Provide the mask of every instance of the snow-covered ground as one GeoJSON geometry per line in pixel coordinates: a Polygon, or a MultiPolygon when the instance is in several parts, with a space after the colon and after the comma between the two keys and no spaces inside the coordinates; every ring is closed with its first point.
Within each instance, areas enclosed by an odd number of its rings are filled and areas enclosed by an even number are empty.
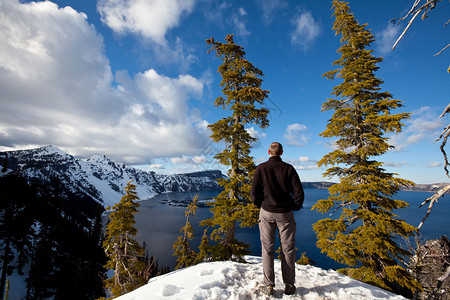
{"type": "Polygon", "coordinates": [[[276,284],[273,297],[264,295],[257,291],[262,281],[262,265],[260,257],[246,256],[248,264],[229,262],[209,262],[176,271],[160,276],[151,279],[148,284],[116,299],[121,300],[202,300],[236,300],[269,299],[337,300],[386,299],[399,300],[405,298],[342,275],[333,270],[324,270],[318,267],[297,265],[296,270],[296,283],[297,289],[294,295],[288,296],[284,294],[284,285],[282,281],[280,260],[275,262],[276,284]]]}

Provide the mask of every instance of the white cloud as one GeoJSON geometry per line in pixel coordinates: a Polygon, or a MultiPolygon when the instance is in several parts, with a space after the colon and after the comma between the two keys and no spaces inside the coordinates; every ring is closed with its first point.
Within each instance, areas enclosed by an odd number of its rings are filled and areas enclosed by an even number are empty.
{"type": "Polygon", "coordinates": [[[444,163],[443,162],[439,162],[431,161],[427,166],[428,168],[432,168],[443,167],[444,163]]]}
{"type": "Polygon", "coordinates": [[[307,127],[305,125],[297,123],[295,123],[287,126],[286,132],[283,137],[287,140],[287,144],[290,145],[299,147],[303,146],[307,143],[309,139],[306,135],[301,132],[307,131],[307,127]]]}
{"type": "Polygon", "coordinates": [[[207,161],[206,157],[202,156],[194,156],[192,159],[194,163],[198,164],[202,164],[207,162],[207,161]]]}
{"type": "Polygon", "coordinates": [[[320,33],[320,27],[318,23],[314,19],[310,11],[305,11],[295,18],[293,22],[295,28],[291,36],[291,42],[296,45],[298,45],[304,50],[308,50],[310,46],[319,35],[320,33]]]}
{"type": "Polygon", "coordinates": [[[174,43],[169,43],[166,37],[169,30],[179,25],[183,16],[190,14],[195,4],[195,0],[99,0],[97,4],[97,9],[100,13],[102,22],[112,29],[116,34],[123,35],[131,34],[141,38],[144,43],[150,45],[158,62],[162,64],[172,64],[178,66],[181,72],[186,72],[193,63],[197,62],[197,58],[183,43],[180,37],[176,37],[174,43]],[[148,39],[154,42],[155,43],[148,43],[148,39]]]}
{"type": "Polygon", "coordinates": [[[287,2],[282,0],[257,0],[256,3],[261,4],[262,2],[262,6],[263,16],[266,23],[271,23],[273,18],[273,15],[275,11],[284,9],[288,6],[287,2]]]}
{"type": "Polygon", "coordinates": [[[153,169],[165,169],[163,168],[165,167],[160,164],[150,164],[148,167],[148,168],[153,169]]]}
{"type": "Polygon", "coordinates": [[[174,164],[182,164],[195,165],[207,163],[207,159],[205,156],[201,155],[193,156],[184,155],[180,157],[174,157],[169,160],[174,164]]]}
{"type": "Polygon", "coordinates": [[[319,169],[317,165],[317,160],[315,160],[307,156],[300,156],[296,159],[292,160],[287,159],[286,162],[287,162],[294,166],[295,169],[300,170],[315,170],[319,169]]]}
{"type": "Polygon", "coordinates": [[[308,165],[295,165],[294,168],[298,170],[316,170],[320,168],[315,164],[310,164],[308,165]]]}
{"type": "Polygon", "coordinates": [[[444,119],[438,119],[439,113],[430,107],[425,106],[412,112],[411,115],[411,119],[405,121],[405,126],[402,133],[390,136],[389,143],[395,147],[393,151],[401,151],[414,144],[428,140],[433,143],[445,126],[444,119]]]}
{"type": "Polygon", "coordinates": [[[227,20],[224,16],[228,14],[228,10],[230,9],[231,5],[230,3],[226,2],[220,2],[220,6],[219,4],[218,6],[219,2],[213,1],[203,1],[202,5],[198,5],[204,15],[208,22],[214,23],[218,25],[221,25],[223,20],[227,20]]]}
{"type": "Polygon", "coordinates": [[[194,0],[99,0],[97,4],[97,8],[101,16],[103,22],[114,31],[120,34],[125,34],[130,33],[139,35],[148,38],[159,44],[166,44],[165,36],[168,30],[178,25],[183,14],[188,14],[192,11],[194,4],[194,0]]]}
{"type": "Polygon", "coordinates": [[[401,167],[405,165],[409,165],[408,164],[407,162],[386,162],[382,164],[385,166],[394,167],[399,168],[397,167],[401,167]]]}
{"type": "Polygon", "coordinates": [[[382,55],[386,55],[392,52],[392,48],[397,38],[399,37],[400,27],[395,25],[391,23],[389,23],[384,30],[383,30],[377,34],[376,43],[378,49],[382,55]]]}
{"type": "Polygon", "coordinates": [[[297,159],[301,162],[310,162],[311,160],[309,157],[305,156],[301,156],[297,159]]]}
{"type": "Polygon", "coordinates": [[[249,127],[251,128],[247,128],[246,131],[254,138],[261,139],[266,137],[266,134],[263,132],[258,131],[258,130],[253,127],[249,127]]]}
{"type": "Polygon", "coordinates": [[[170,159],[172,163],[177,164],[193,163],[192,162],[192,158],[186,155],[181,156],[183,157],[174,157],[170,159]]]}
{"type": "Polygon", "coordinates": [[[97,153],[105,154],[116,160],[128,163],[146,163],[155,157],[194,154],[205,147],[208,141],[207,134],[201,130],[205,122],[197,112],[193,119],[187,103],[192,99],[201,98],[204,86],[202,81],[190,75],[183,75],[173,78],[159,74],[152,69],[130,76],[126,71],[118,72],[115,81],[105,54],[103,40],[87,21],[86,15],[69,8],[59,8],[51,2],[33,2],[21,5],[17,0],[4,0],[0,6],[0,37],[2,41],[0,45],[0,88],[2,95],[0,106],[0,146],[10,149],[53,144],[72,154],[85,156],[97,153]]]}
{"type": "Polygon", "coordinates": [[[236,13],[233,13],[232,17],[232,21],[237,30],[237,34],[243,37],[250,35],[250,32],[247,30],[246,25],[246,20],[247,12],[241,6],[236,13]]]}
{"type": "Polygon", "coordinates": [[[215,1],[204,1],[199,6],[206,19],[209,22],[222,29],[241,37],[245,37],[251,34],[247,27],[247,11],[242,7],[237,8],[229,2],[215,1]]]}

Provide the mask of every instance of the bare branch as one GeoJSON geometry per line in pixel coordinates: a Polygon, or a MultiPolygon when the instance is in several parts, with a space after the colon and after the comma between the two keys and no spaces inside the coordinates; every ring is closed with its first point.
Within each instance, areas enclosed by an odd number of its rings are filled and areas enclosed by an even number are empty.
{"type": "Polygon", "coordinates": [[[420,12],[421,11],[417,11],[410,21],[409,21],[407,26],[402,33],[395,43],[392,48],[393,51],[400,40],[401,40],[413,22],[420,12]]]}
{"type": "Polygon", "coordinates": [[[444,148],[446,144],[448,136],[450,135],[450,125],[449,125],[444,129],[443,136],[441,133],[441,135],[439,139],[443,137],[443,140],[440,147],[441,152],[443,153],[445,165],[444,163],[444,170],[446,171],[446,175],[449,176],[449,172],[447,168],[450,164],[449,164],[445,149],[444,148]]]}
{"type": "Polygon", "coordinates": [[[435,202],[438,202],[439,198],[441,198],[444,194],[450,190],[450,184],[436,192],[434,195],[426,199],[419,207],[422,207],[424,204],[429,203],[429,204],[426,215],[425,216],[417,228],[420,229],[424,223],[426,219],[427,219],[431,212],[431,210],[435,202]]]}
{"type": "Polygon", "coordinates": [[[414,13],[418,5],[421,1],[422,0],[416,0],[412,6],[412,7],[404,17],[399,18],[395,18],[390,21],[394,23],[398,21],[399,22],[405,19],[410,15],[414,13]]]}
{"type": "MultiPolygon", "coordinates": [[[[403,37],[408,30],[411,25],[419,14],[423,12],[422,16],[422,20],[426,18],[429,11],[435,8],[436,4],[441,0],[426,0],[424,4],[420,6],[419,5],[422,0],[415,0],[415,1],[411,8],[406,14],[404,17],[392,19],[390,22],[394,23],[403,21],[404,20],[408,17],[412,15],[412,17],[409,21],[408,24],[400,36],[396,41],[393,47],[392,46],[392,50],[394,50],[396,46],[403,37]]],[[[443,26],[445,27],[450,21],[450,20],[443,26]]],[[[446,50],[444,49],[440,51],[446,50]]]]}
{"type": "MultiPolygon", "coordinates": [[[[446,152],[444,148],[447,142],[448,137],[450,134],[450,124],[445,127],[443,131],[439,137],[436,141],[442,140],[440,147],[441,152],[443,153],[445,165],[444,163],[444,169],[446,173],[446,174],[449,178],[449,172],[447,167],[450,166],[446,152]]],[[[450,112],[450,104],[447,105],[447,106],[439,117],[440,118],[444,117],[446,114],[450,112]]]]}
{"type": "Polygon", "coordinates": [[[450,102],[439,117],[440,118],[442,118],[446,113],[450,112],[450,102]]]}
{"type": "Polygon", "coordinates": [[[447,46],[442,49],[437,53],[433,56],[435,56],[439,55],[445,50],[449,47],[450,47],[450,44],[447,45],[447,46]]]}

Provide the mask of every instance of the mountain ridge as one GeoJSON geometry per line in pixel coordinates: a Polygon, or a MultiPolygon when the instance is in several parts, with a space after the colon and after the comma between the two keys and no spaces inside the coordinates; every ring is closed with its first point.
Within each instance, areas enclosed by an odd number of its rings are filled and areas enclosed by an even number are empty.
{"type": "Polygon", "coordinates": [[[113,205],[118,202],[124,194],[124,188],[130,180],[137,186],[136,190],[140,199],[144,200],[161,193],[207,190],[218,189],[217,179],[225,177],[219,170],[202,171],[183,174],[161,175],[154,172],[137,169],[111,160],[104,155],[97,154],[85,159],[78,159],[56,147],[50,145],[34,149],[3,152],[0,158],[0,164],[5,166],[5,155],[7,159],[7,168],[19,172],[28,179],[37,178],[44,182],[49,182],[52,177],[58,178],[64,186],[68,187],[74,193],[87,195],[105,206],[113,205]]]}
{"type": "MultiPolygon", "coordinates": [[[[7,168],[15,171],[19,171],[28,179],[37,178],[48,183],[53,176],[60,179],[63,185],[67,186],[72,192],[89,196],[106,207],[117,203],[124,194],[124,187],[131,180],[137,186],[136,190],[140,199],[144,200],[159,194],[170,192],[178,192],[220,189],[216,179],[227,177],[218,170],[208,170],[182,174],[164,175],[158,174],[152,171],[146,171],[131,167],[121,163],[114,162],[104,155],[96,154],[88,158],[79,159],[49,144],[48,146],[25,150],[8,151],[0,153],[0,165],[5,167],[5,157],[7,157],[7,168]]],[[[406,191],[435,192],[449,183],[436,183],[434,184],[418,184],[416,186],[400,189],[406,191]]],[[[320,181],[322,182],[302,182],[304,188],[328,189],[334,182],[320,181]]]]}

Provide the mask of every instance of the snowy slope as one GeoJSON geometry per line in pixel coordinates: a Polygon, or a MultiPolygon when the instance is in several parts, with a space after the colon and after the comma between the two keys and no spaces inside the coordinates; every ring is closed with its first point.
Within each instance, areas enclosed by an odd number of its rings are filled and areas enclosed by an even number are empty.
{"type": "MultiPolygon", "coordinates": [[[[118,202],[124,194],[124,188],[130,180],[137,186],[136,191],[141,200],[147,199],[157,194],[169,192],[198,191],[218,188],[216,179],[224,177],[220,171],[207,171],[184,174],[168,175],[159,175],[154,172],[148,172],[130,167],[122,163],[117,163],[102,155],[95,155],[86,159],[78,159],[53,146],[45,146],[40,148],[7,152],[8,156],[8,169],[19,170],[29,179],[37,179],[48,182],[52,176],[59,179],[65,187],[78,194],[88,195],[105,206],[112,205],[118,202]]],[[[5,159],[0,156],[0,160],[5,159]]]]}
{"type": "Polygon", "coordinates": [[[146,299],[159,300],[235,300],[268,299],[340,300],[383,299],[399,300],[405,298],[367,284],[360,282],[331,270],[326,271],[318,267],[297,265],[296,270],[296,283],[297,289],[294,295],[288,296],[284,295],[284,286],[282,282],[280,261],[275,261],[276,281],[274,296],[269,297],[257,291],[262,279],[262,265],[260,257],[246,256],[248,264],[236,263],[230,261],[222,262],[209,262],[176,271],[160,276],[151,279],[148,284],[116,299],[121,300],[142,300],[146,299]]]}

